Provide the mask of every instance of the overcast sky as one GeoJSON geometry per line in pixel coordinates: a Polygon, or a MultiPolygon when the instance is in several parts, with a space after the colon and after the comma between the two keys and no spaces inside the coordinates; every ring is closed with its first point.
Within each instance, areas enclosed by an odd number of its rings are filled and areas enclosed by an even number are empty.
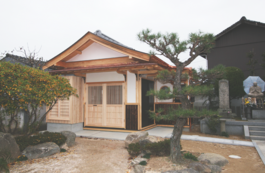
{"type": "MultiPolygon", "coordinates": [[[[265,0],[209,0],[142,0],[7,0],[0,0],[0,53],[12,50],[16,48],[23,47],[39,51],[39,55],[47,61],[63,51],[89,31],[94,32],[98,30],[121,43],[140,51],[148,53],[151,49],[148,45],[137,40],[137,34],[142,30],[148,28],[155,32],[159,32],[163,33],[170,32],[177,32],[181,40],[187,40],[189,33],[201,31],[211,33],[215,35],[219,33],[239,20],[244,15],[247,19],[265,23],[265,16],[264,14],[265,0]]],[[[194,68],[202,67],[206,69],[206,61],[202,58],[197,58],[190,66],[194,68]]],[[[187,53],[180,56],[183,60],[188,57],[187,53]]]]}

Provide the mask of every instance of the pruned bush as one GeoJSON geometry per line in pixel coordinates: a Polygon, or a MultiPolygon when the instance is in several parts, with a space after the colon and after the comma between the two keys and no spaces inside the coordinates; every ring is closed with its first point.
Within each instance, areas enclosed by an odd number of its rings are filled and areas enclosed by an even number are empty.
{"type": "Polygon", "coordinates": [[[9,173],[9,168],[7,162],[4,158],[0,158],[0,172],[5,171],[3,172],[9,173]]]}
{"type": "Polygon", "coordinates": [[[19,113],[24,110],[28,116],[28,122],[24,124],[25,129],[24,134],[28,136],[36,132],[45,118],[47,114],[59,100],[68,99],[73,95],[78,96],[76,93],[76,89],[73,88],[67,79],[61,76],[57,75],[51,75],[47,72],[37,69],[21,65],[22,64],[13,64],[9,62],[0,62],[0,130],[6,133],[16,134],[19,122],[19,113]],[[46,104],[47,112],[40,114],[40,109],[46,104]]]}
{"type": "Polygon", "coordinates": [[[139,164],[139,165],[146,166],[147,164],[147,162],[145,161],[141,161],[139,164]]]}
{"type": "Polygon", "coordinates": [[[153,155],[169,155],[170,153],[170,139],[164,139],[166,140],[152,143],[148,143],[145,145],[141,145],[138,143],[133,143],[129,144],[128,148],[127,150],[130,155],[137,155],[141,153],[141,151],[146,151],[153,155]]]}
{"type": "Polygon", "coordinates": [[[138,143],[131,143],[130,145],[129,143],[127,150],[130,155],[137,155],[141,153],[142,149],[141,145],[138,143]]]}
{"type": "Polygon", "coordinates": [[[60,133],[46,132],[42,134],[36,134],[38,135],[28,137],[22,136],[15,137],[17,144],[19,145],[20,151],[23,151],[26,147],[31,145],[35,145],[47,142],[53,142],[60,146],[61,145],[65,143],[66,139],[66,137],[60,133]]]}
{"type": "Polygon", "coordinates": [[[220,135],[222,136],[229,137],[229,134],[228,133],[223,131],[223,133],[222,131],[220,135]]]}
{"type": "Polygon", "coordinates": [[[62,149],[61,147],[60,152],[66,152],[67,150],[63,148],[62,149]]]}
{"type": "Polygon", "coordinates": [[[184,156],[184,158],[189,159],[196,161],[198,161],[197,157],[193,155],[194,154],[187,152],[189,153],[185,153],[184,156]]]}
{"type": "Polygon", "coordinates": [[[150,151],[152,155],[169,155],[170,153],[170,139],[166,139],[166,140],[153,143],[150,143],[145,146],[145,150],[148,151],[150,151]]]}
{"type": "Polygon", "coordinates": [[[206,121],[206,123],[208,127],[213,134],[216,134],[218,130],[217,129],[218,125],[219,127],[220,122],[220,118],[217,116],[211,116],[213,117],[209,117],[206,121]]]}
{"type": "Polygon", "coordinates": [[[17,163],[19,161],[24,161],[28,160],[27,156],[23,155],[21,155],[16,159],[17,163]]]}

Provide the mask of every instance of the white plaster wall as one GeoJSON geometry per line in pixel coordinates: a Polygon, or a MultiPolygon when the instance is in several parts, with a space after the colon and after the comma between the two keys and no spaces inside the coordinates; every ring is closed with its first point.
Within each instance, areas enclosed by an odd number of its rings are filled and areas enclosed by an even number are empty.
{"type": "Polygon", "coordinates": [[[127,71],[127,80],[126,78],[127,82],[127,103],[136,103],[136,77],[134,73],[131,73],[127,71]]]}
{"type": "Polygon", "coordinates": [[[85,61],[90,60],[105,59],[110,58],[114,58],[128,56],[124,54],[123,54],[108,48],[101,45],[97,43],[92,43],[91,45],[82,51],[82,54],[79,54],[68,60],[67,62],[85,61]]]}
{"type": "MultiPolygon", "coordinates": [[[[163,84],[158,81],[156,81],[156,90],[160,90],[162,86],[166,86],[170,88],[170,90],[173,90],[173,85],[169,83],[163,84]]],[[[160,100],[156,98],[156,102],[173,102],[173,99],[164,100],[160,100]]]]}
{"type": "Polygon", "coordinates": [[[86,82],[105,82],[120,81],[124,81],[124,75],[120,74],[119,74],[116,72],[101,72],[99,73],[87,73],[86,76],[86,82]]]}

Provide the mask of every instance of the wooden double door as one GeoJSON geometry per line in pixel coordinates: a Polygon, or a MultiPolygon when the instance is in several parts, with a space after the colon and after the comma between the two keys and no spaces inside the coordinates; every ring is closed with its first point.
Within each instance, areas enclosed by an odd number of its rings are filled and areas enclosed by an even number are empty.
{"type": "Polygon", "coordinates": [[[84,123],[85,126],[106,127],[121,128],[125,128],[125,119],[124,96],[124,84],[122,83],[106,83],[102,84],[87,84],[87,110],[84,123]]]}

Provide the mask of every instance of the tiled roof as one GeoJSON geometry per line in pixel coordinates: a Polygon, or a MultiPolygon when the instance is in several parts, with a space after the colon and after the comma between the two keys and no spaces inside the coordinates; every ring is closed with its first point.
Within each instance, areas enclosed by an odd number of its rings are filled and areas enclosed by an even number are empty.
{"type": "Polygon", "coordinates": [[[98,30],[94,32],[94,34],[106,40],[116,44],[130,49],[135,50],[135,49],[129,47],[115,40],[104,34],[99,30],[98,30]]]}
{"type": "Polygon", "coordinates": [[[215,36],[216,38],[217,39],[225,34],[230,31],[242,24],[246,24],[258,26],[263,27],[265,27],[265,23],[263,23],[259,22],[246,19],[246,18],[244,15],[240,20],[224,30],[215,36]]]}
{"type": "MultiPolygon", "coordinates": [[[[7,53],[4,58],[0,59],[3,60],[6,58],[10,58],[14,60],[19,63],[23,63],[23,64],[31,66],[30,65],[29,58],[27,58],[20,56],[15,55],[7,53]]],[[[45,62],[43,61],[40,62],[43,64],[45,64],[45,62]]]]}

